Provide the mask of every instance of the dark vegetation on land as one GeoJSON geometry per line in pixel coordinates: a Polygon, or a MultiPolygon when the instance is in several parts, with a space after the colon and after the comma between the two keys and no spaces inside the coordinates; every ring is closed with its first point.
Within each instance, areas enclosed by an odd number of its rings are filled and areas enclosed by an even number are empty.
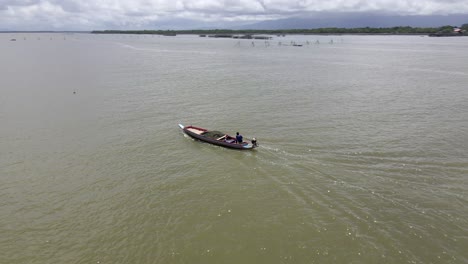
{"type": "Polygon", "coordinates": [[[332,27],[328,28],[304,29],[293,29],[271,30],[231,30],[227,29],[195,30],[112,30],[92,31],[92,33],[99,34],[153,34],[170,36],[174,36],[178,34],[196,34],[200,35],[211,34],[265,34],[274,35],[297,34],[351,34],[392,35],[409,35],[432,34],[437,34],[442,36],[447,35],[461,35],[468,36],[468,24],[465,24],[459,28],[463,30],[459,33],[453,33],[455,26],[446,26],[434,28],[430,27],[425,28],[404,26],[384,28],[372,28],[368,27],[360,28],[336,28],[332,27]]]}

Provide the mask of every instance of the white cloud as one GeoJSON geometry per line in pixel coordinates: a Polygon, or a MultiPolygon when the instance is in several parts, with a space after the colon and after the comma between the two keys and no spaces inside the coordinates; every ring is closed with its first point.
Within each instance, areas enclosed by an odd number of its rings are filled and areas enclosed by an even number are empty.
{"type": "Polygon", "coordinates": [[[406,15],[429,14],[443,14],[468,13],[468,0],[422,0],[418,1],[398,0],[332,0],[328,1],[308,0],[201,0],[197,1],[183,0],[28,0],[0,0],[0,25],[1,29],[22,30],[61,29],[72,30],[76,29],[85,30],[111,28],[154,28],[161,21],[167,21],[173,19],[186,19],[186,20],[219,22],[228,21],[255,21],[282,18],[298,15],[304,15],[310,12],[375,12],[406,15]]]}

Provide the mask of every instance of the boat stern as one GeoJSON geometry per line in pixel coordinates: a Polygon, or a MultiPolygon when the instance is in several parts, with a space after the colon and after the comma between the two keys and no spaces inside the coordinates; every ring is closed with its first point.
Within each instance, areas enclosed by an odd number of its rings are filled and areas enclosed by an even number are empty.
{"type": "Polygon", "coordinates": [[[248,143],[244,145],[243,146],[244,149],[253,149],[257,147],[258,147],[257,141],[254,137],[251,141],[251,143],[248,143]]]}
{"type": "Polygon", "coordinates": [[[244,149],[252,149],[255,147],[250,143],[246,144],[242,146],[244,149]]]}

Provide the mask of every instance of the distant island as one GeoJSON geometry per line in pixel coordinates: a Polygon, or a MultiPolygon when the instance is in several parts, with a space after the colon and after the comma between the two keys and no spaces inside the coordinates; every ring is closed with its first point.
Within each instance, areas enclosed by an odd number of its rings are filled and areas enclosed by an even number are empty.
{"type": "Polygon", "coordinates": [[[232,36],[241,34],[246,35],[262,34],[273,35],[300,34],[311,34],[318,35],[322,34],[331,35],[354,34],[369,35],[418,35],[441,36],[468,36],[468,24],[464,24],[460,27],[446,26],[435,28],[410,27],[408,26],[399,27],[377,28],[363,27],[365,28],[337,28],[333,27],[327,28],[303,29],[292,29],[270,30],[233,30],[227,29],[195,30],[97,30],[90,32],[94,34],[150,34],[168,36],[175,36],[179,34],[194,34],[202,36],[219,35],[232,36]]]}

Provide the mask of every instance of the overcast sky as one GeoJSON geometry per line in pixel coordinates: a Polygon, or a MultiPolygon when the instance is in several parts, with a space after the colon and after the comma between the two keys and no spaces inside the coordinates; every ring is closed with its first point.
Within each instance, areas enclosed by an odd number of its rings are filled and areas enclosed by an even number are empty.
{"type": "Polygon", "coordinates": [[[196,1],[190,0],[0,0],[0,30],[73,30],[118,29],[189,28],[218,25],[220,28],[226,25],[292,17],[293,16],[305,16],[309,13],[326,11],[333,12],[369,12],[404,15],[457,14],[468,14],[468,0],[325,0],[200,0],[196,1]]]}

